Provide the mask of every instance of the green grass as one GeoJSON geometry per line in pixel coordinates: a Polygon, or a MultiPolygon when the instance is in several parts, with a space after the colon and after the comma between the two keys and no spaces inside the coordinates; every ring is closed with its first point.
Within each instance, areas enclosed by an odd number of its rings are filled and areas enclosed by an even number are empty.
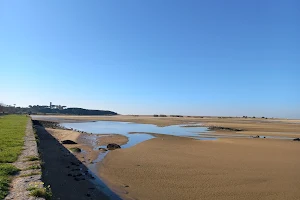
{"type": "Polygon", "coordinates": [[[0,199],[4,199],[9,189],[10,177],[12,175],[20,170],[8,163],[11,163],[16,161],[22,150],[24,143],[24,137],[27,123],[28,119],[26,116],[20,115],[7,115],[0,118],[0,199]]]}
{"type": "Polygon", "coordinates": [[[26,126],[28,119],[26,116],[18,115],[9,115],[7,116],[2,117],[4,118],[0,118],[0,163],[11,163],[17,160],[18,156],[21,152],[23,147],[24,142],[24,138],[26,127],[26,126]]]}
{"type": "Polygon", "coordinates": [[[1,163],[0,166],[0,199],[4,199],[4,198],[9,190],[10,176],[15,174],[20,171],[20,170],[11,164],[7,164],[1,163]]]}

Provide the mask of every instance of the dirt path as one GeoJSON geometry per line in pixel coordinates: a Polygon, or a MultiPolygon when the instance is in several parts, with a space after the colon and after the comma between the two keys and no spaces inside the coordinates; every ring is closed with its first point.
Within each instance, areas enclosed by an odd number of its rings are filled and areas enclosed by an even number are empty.
{"type": "Polygon", "coordinates": [[[21,169],[20,173],[14,178],[11,184],[11,188],[10,192],[8,196],[6,196],[5,200],[10,200],[14,199],[19,200],[38,200],[38,199],[42,200],[44,198],[39,198],[33,197],[29,195],[29,191],[26,189],[31,185],[37,185],[42,186],[43,184],[41,180],[41,169],[29,169],[29,167],[36,166],[40,166],[40,161],[28,161],[28,157],[38,157],[37,145],[36,143],[31,120],[28,120],[24,141],[24,149],[20,156],[19,156],[17,162],[13,163],[17,168],[21,169]],[[35,174],[37,175],[30,175],[35,174]]]}
{"type": "Polygon", "coordinates": [[[52,136],[42,126],[36,125],[38,136],[40,140],[39,150],[41,155],[42,160],[44,163],[42,173],[43,171],[42,179],[47,185],[51,185],[54,200],[58,199],[63,200],[79,200],[98,199],[96,200],[105,199],[110,199],[104,193],[99,190],[101,189],[91,182],[95,177],[89,173],[87,167],[84,165],[52,136]]]}

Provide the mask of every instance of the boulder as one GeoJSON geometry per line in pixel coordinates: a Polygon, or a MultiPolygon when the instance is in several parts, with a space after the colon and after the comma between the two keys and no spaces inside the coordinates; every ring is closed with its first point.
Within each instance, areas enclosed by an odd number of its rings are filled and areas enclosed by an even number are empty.
{"type": "Polygon", "coordinates": [[[65,144],[77,144],[77,143],[71,140],[64,140],[60,143],[65,144]]]}
{"type": "Polygon", "coordinates": [[[107,145],[107,149],[110,150],[114,150],[120,148],[121,148],[121,146],[117,144],[113,143],[111,143],[107,145]]]}
{"type": "Polygon", "coordinates": [[[252,137],[254,138],[260,138],[260,136],[258,135],[254,136],[252,137]]]}
{"type": "Polygon", "coordinates": [[[294,141],[300,141],[300,138],[296,138],[294,139],[292,140],[294,141]]]}

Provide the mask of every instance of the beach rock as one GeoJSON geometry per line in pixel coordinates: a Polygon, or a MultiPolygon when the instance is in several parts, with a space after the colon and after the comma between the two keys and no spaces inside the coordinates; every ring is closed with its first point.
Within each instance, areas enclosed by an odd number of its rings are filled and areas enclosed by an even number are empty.
{"type": "Polygon", "coordinates": [[[109,151],[105,148],[99,148],[100,151],[109,151]]]}
{"type": "Polygon", "coordinates": [[[121,146],[117,144],[113,143],[111,143],[107,145],[107,149],[110,150],[114,150],[120,148],[121,148],[121,146]]]}
{"type": "Polygon", "coordinates": [[[70,148],[70,152],[71,151],[75,153],[80,153],[82,150],[80,148],[76,147],[74,148],[70,148]]]}
{"type": "Polygon", "coordinates": [[[60,143],[65,144],[77,144],[77,143],[71,140],[64,140],[60,143]]]}
{"type": "Polygon", "coordinates": [[[254,136],[252,137],[254,138],[260,138],[260,136],[258,135],[254,136]]]}
{"type": "Polygon", "coordinates": [[[300,141],[300,138],[296,138],[294,139],[292,140],[294,141],[300,141]]]}

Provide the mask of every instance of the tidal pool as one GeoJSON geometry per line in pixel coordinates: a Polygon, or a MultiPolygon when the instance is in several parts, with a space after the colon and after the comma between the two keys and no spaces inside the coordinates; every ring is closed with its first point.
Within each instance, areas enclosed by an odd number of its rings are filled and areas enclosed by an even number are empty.
{"type": "Polygon", "coordinates": [[[203,140],[213,140],[217,138],[213,137],[201,136],[201,133],[205,133],[208,132],[207,127],[186,127],[183,125],[173,125],[169,126],[161,127],[151,124],[141,124],[128,122],[108,121],[97,121],[93,122],[68,123],[61,123],[60,125],[66,128],[72,128],[72,129],[91,133],[96,134],[118,134],[126,136],[128,138],[128,142],[121,147],[123,148],[127,148],[137,144],[144,141],[154,138],[155,136],[152,135],[152,133],[176,136],[185,137],[203,140]]]}

